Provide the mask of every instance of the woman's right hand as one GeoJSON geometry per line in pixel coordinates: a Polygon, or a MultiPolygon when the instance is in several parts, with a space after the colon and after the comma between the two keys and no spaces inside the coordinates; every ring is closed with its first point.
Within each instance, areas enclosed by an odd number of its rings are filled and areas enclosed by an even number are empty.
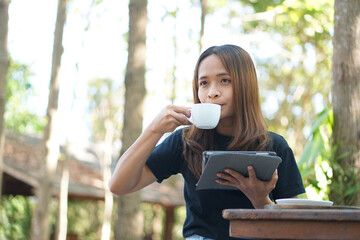
{"type": "Polygon", "coordinates": [[[112,177],[111,178],[109,184],[110,190],[115,194],[122,195],[139,190],[157,180],[156,177],[146,165],[146,161],[155,147],[157,143],[164,133],[174,131],[178,126],[191,124],[186,117],[190,117],[190,110],[186,107],[181,107],[173,105],[169,105],[160,112],[146,129],[142,133],[139,137],[127,150],[120,158],[118,162],[112,177]]]}
{"type": "Polygon", "coordinates": [[[186,118],[191,116],[190,115],[190,108],[186,107],[182,107],[174,105],[168,105],[157,115],[149,126],[150,129],[155,133],[162,134],[173,131],[178,127],[182,125],[189,125],[193,124],[186,118]]]}

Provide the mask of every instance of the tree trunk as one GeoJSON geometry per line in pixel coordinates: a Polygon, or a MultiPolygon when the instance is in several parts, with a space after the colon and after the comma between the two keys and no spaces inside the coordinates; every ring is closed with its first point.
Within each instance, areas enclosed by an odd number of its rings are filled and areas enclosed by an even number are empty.
{"type": "MultiPolygon", "coordinates": [[[[345,198],[345,204],[353,205],[360,205],[360,196],[358,192],[354,194],[358,196],[345,196],[345,192],[340,197],[336,192],[339,186],[336,181],[341,181],[345,184],[352,180],[354,184],[359,184],[360,179],[358,175],[354,181],[354,173],[360,169],[360,56],[360,1],[342,0],[335,0],[335,18],[333,44],[334,48],[333,57],[333,71],[332,94],[332,100],[334,115],[333,138],[333,145],[336,150],[335,157],[338,157],[339,171],[334,171],[333,176],[332,187],[330,191],[330,199],[345,198]],[[342,172],[346,174],[340,178],[342,172]],[[353,199],[346,199],[349,197],[353,199]]],[[[350,184],[349,188],[355,185],[350,184]]]]}
{"type": "Polygon", "coordinates": [[[69,159],[70,157],[68,153],[68,149],[69,144],[67,139],[66,141],[65,150],[65,157],[63,161],[62,173],[61,178],[60,184],[59,205],[59,213],[58,220],[56,228],[56,240],[66,240],[67,234],[67,227],[68,221],[67,217],[68,207],[68,192],[70,175],[69,164],[69,159]]]}
{"type": "MultiPolygon", "coordinates": [[[[105,148],[103,156],[102,168],[104,185],[105,198],[104,209],[104,219],[102,229],[102,233],[101,240],[109,240],[111,236],[111,221],[113,205],[113,196],[109,189],[108,184],[110,180],[111,176],[111,169],[110,169],[112,157],[112,150],[113,138],[114,128],[111,119],[107,119],[105,122],[105,127],[106,131],[105,138],[105,148]]],[[[109,108],[109,113],[111,110],[109,108]]]]}
{"type": "Polygon", "coordinates": [[[118,216],[116,225],[115,234],[116,234],[115,239],[120,240],[143,240],[143,216],[140,208],[141,202],[141,191],[137,191],[137,192],[126,195],[119,197],[118,202],[118,212],[117,210],[118,216]]]}
{"type": "Polygon", "coordinates": [[[173,238],[173,234],[172,234],[174,223],[174,215],[175,207],[170,207],[172,206],[165,208],[166,214],[165,222],[164,235],[164,239],[167,240],[172,240],[173,238]]]}
{"type": "Polygon", "coordinates": [[[177,17],[179,9],[176,2],[176,8],[174,14],[172,15],[174,19],[174,33],[172,37],[172,40],[174,48],[174,56],[173,58],[174,60],[171,77],[172,76],[170,87],[171,85],[171,91],[170,98],[171,104],[174,104],[176,97],[176,81],[177,63],[176,65],[177,59],[178,48],[177,39],[177,17]]]}
{"type": "Polygon", "coordinates": [[[47,112],[47,124],[44,133],[43,144],[44,154],[37,193],[37,202],[32,222],[31,240],[45,240],[49,239],[50,233],[50,224],[49,219],[50,213],[49,204],[51,199],[52,183],[53,177],[56,172],[57,163],[59,155],[59,148],[58,137],[56,131],[58,127],[57,122],[57,116],[59,89],[59,74],[61,62],[61,56],[63,52],[62,42],[63,32],[66,16],[66,0],[59,0],[58,7],[53,50],[51,78],[49,89],[50,91],[47,112]]]}
{"type": "Polygon", "coordinates": [[[208,12],[207,0],[200,0],[201,8],[201,24],[200,29],[199,46],[199,50],[201,54],[203,51],[204,46],[204,42],[203,37],[204,39],[205,23],[205,19],[208,12]]]}
{"type": "MultiPolygon", "coordinates": [[[[147,0],[130,0],[129,7],[129,34],[128,57],[125,80],[125,98],[124,121],[122,140],[122,145],[121,154],[123,154],[126,150],[137,138],[142,133],[143,115],[143,104],[146,92],[145,87],[145,74],[146,52],[146,39],[147,11],[147,0]]],[[[141,240],[143,233],[142,218],[140,209],[141,199],[141,191],[118,198],[118,217],[116,230],[116,239],[127,240],[141,240]]]]}
{"type": "Polygon", "coordinates": [[[7,72],[9,64],[8,52],[7,48],[8,30],[8,26],[9,14],[8,16],[9,0],[0,0],[0,206],[1,204],[2,195],[3,175],[3,159],[4,153],[5,131],[5,124],[4,118],[6,98],[7,80],[7,72]]]}
{"type": "Polygon", "coordinates": [[[163,227],[163,223],[161,215],[162,207],[160,204],[154,204],[153,209],[154,214],[153,223],[153,232],[152,239],[155,240],[160,240],[161,238],[161,234],[163,227]]]}

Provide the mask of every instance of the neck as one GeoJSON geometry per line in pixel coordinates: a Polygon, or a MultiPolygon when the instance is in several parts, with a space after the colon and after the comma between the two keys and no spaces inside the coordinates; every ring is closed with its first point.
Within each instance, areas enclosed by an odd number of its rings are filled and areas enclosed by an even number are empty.
{"type": "Polygon", "coordinates": [[[220,121],[217,127],[216,126],[216,131],[220,134],[226,136],[234,136],[234,125],[231,119],[231,123],[228,121],[220,121]]]}

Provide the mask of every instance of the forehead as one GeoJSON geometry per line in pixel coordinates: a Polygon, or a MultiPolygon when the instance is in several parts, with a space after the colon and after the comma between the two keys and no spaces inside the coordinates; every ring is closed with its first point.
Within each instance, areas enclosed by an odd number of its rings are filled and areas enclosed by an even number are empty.
{"type": "Polygon", "coordinates": [[[224,73],[228,73],[219,56],[213,54],[207,57],[202,60],[199,66],[198,73],[199,71],[199,77],[204,76],[215,74],[216,75],[220,73],[222,74],[224,73]]]}

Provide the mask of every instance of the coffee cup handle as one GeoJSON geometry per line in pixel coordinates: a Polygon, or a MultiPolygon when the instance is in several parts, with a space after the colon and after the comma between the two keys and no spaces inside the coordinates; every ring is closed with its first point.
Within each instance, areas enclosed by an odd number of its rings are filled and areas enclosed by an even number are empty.
{"type": "Polygon", "coordinates": [[[191,111],[191,109],[189,109],[190,113],[190,117],[185,117],[192,123],[193,123],[191,111]]]}

